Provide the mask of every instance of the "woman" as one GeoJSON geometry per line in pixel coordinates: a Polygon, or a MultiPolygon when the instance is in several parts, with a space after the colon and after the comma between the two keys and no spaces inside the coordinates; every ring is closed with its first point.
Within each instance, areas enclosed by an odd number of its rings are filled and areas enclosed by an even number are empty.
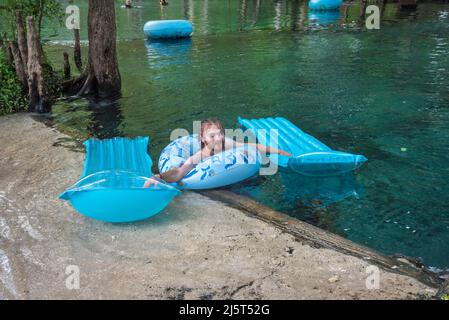
{"type": "MultiPolygon", "coordinates": [[[[244,143],[236,142],[231,139],[225,138],[223,126],[221,125],[220,121],[212,119],[208,119],[201,122],[201,128],[199,137],[202,149],[190,157],[178,168],[173,168],[164,173],[153,176],[154,178],[163,180],[166,182],[178,182],[194,168],[196,164],[200,163],[204,159],[226,150],[245,145],[244,143]]],[[[277,153],[286,156],[292,156],[291,154],[285,151],[254,143],[247,143],[246,145],[253,146],[259,151],[264,154],[269,153],[277,153]]],[[[148,179],[143,187],[147,187],[152,184],[157,183],[156,180],[148,179]]]]}

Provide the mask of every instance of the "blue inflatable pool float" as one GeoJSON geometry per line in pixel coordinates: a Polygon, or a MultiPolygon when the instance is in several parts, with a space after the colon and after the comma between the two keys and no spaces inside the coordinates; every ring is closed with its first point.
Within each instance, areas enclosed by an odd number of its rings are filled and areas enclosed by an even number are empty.
{"type": "Polygon", "coordinates": [[[180,194],[179,190],[167,184],[159,183],[148,188],[142,188],[146,180],[152,176],[151,169],[152,161],[147,152],[149,137],[140,137],[132,139],[118,137],[104,140],[90,139],[84,143],[86,150],[86,157],[82,176],[75,184],[67,189],[60,195],[60,199],[69,201],[77,211],[91,218],[108,222],[131,222],[146,219],[158,213],[167,206],[174,197],[180,194]]]}
{"type": "Polygon", "coordinates": [[[166,39],[183,38],[190,37],[193,31],[192,23],[187,20],[158,20],[154,21],[150,21],[146,22],[143,29],[148,38],[157,39],[166,39]]]}
{"type": "MultiPolygon", "coordinates": [[[[194,167],[177,185],[183,189],[208,189],[221,187],[245,180],[257,174],[260,168],[260,156],[256,148],[248,146],[244,146],[229,149],[205,159],[194,167]]],[[[163,173],[175,167],[179,167],[192,155],[200,150],[200,145],[198,135],[190,135],[176,139],[163,149],[158,162],[159,171],[163,173]]]]}
{"type": "Polygon", "coordinates": [[[310,0],[309,3],[309,10],[314,11],[319,11],[338,10],[342,4],[342,0],[310,0]]]}
{"type": "Polygon", "coordinates": [[[250,119],[244,119],[239,117],[237,121],[246,129],[250,129],[260,143],[287,151],[294,156],[288,157],[275,154],[269,156],[270,160],[276,163],[281,167],[286,167],[298,173],[311,176],[320,176],[337,175],[357,169],[368,159],[362,155],[359,155],[333,150],[312,136],[306,133],[301,130],[288,120],[282,117],[272,118],[250,119]],[[277,134],[277,142],[274,136],[277,134]]]}

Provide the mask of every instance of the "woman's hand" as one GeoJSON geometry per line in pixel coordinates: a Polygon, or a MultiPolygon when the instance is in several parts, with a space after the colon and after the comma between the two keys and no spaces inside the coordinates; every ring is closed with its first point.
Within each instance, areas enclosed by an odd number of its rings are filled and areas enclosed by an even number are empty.
{"type": "Polygon", "coordinates": [[[148,188],[153,185],[156,189],[156,186],[161,182],[157,180],[160,180],[160,175],[158,174],[156,175],[154,175],[148,179],[147,180],[144,184],[143,186],[144,188],[148,188]]]}

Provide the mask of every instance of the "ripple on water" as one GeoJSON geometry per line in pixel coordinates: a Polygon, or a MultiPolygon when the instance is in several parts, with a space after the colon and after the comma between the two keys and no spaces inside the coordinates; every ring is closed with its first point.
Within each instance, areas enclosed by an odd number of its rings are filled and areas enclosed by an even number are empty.
{"type": "MultiPolygon", "coordinates": [[[[237,116],[247,117],[284,116],[331,147],[344,151],[364,154],[369,160],[357,173],[356,178],[366,191],[357,198],[350,196],[351,185],[334,183],[332,190],[320,190],[321,183],[288,182],[279,175],[267,179],[247,192],[258,201],[331,230],[346,234],[350,239],[386,253],[399,253],[423,258],[426,264],[444,268],[449,267],[449,214],[447,210],[448,169],[449,99],[449,39],[449,5],[424,3],[413,13],[399,11],[395,3],[387,4],[381,30],[372,33],[359,24],[358,2],[350,5],[347,12],[319,15],[307,15],[307,2],[283,1],[236,1],[223,1],[195,1],[195,6],[190,6],[191,0],[172,3],[165,19],[176,13],[192,18],[196,32],[190,41],[158,43],[140,40],[118,43],[118,49],[124,96],[116,107],[103,114],[89,104],[76,106],[76,101],[55,106],[53,111],[55,121],[86,135],[109,136],[118,132],[125,135],[148,135],[152,138],[151,153],[154,161],[168,141],[173,128],[192,128],[192,121],[207,117],[219,117],[227,128],[235,128],[237,116]],[[328,211],[312,210],[305,215],[304,203],[316,199],[316,194],[325,196],[323,203],[331,205],[328,211]]],[[[159,13],[149,2],[143,9],[145,19],[130,15],[131,11],[118,12],[118,38],[128,38],[128,34],[142,34],[143,23],[151,19],[159,19],[159,13]]],[[[53,58],[63,60],[60,51],[54,50],[53,58]]],[[[73,39],[73,34],[68,34],[67,40],[73,39]]]]}

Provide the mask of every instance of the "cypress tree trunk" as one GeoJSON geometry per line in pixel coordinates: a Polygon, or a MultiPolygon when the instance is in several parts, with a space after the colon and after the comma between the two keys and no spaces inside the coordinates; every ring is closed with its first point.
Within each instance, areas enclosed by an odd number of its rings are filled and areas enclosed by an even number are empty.
{"type": "Polygon", "coordinates": [[[42,113],[49,112],[49,102],[46,95],[45,85],[43,75],[42,61],[40,43],[39,37],[35,29],[34,22],[34,18],[28,15],[27,19],[28,35],[27,33],[28,52],[28,82],[29,104],[29,111],[42,113]]]}
{"type": "Polygon", "coordinates": [[[27,69],[28,56],[27,37],[24,24],[23,21],[22,15],[20,11],[16,11],[16,24],[17,34],[18,46],[22,62],[23,62],[26,76],[28,74],[27,69]]]}
{"type": "Polygon", "coordinates": [[[6,52],[7,52],[7,57],[8,61],[10,64],[14,64],[14,59],[12,51],[11,45],[8,45],[6,52]]]}
{"type": "Polygon", "coordinates": [[[366,13],[366,9],[368,4],[368,1],[366,0],[362,0],[362,2],[360,6],[360,14],[359,18],[362,20],[365,20],[366,13]]]}
{"type": "Polygon", "coordinates": [[[11,51],[16,72],[16,74],[22,85],[24,92],[26,92],[28,87],[27,78],[25,71],[25,65],[23,61],[22,60],[18,47],[17,43],[16,43],[12,41],[9,44],[9,50],[11,51]]]}
{"type": "Polygon", "coordinates": [[[116,50],[116,32],[114,0],[89,0],[88,23],[88,34],[89,44],[88,65],[84,76],[86,77],[83,86],[77,95],[95,94],[101,98],[116,97],[120,95],[121,85],[121,80],[118,66],[116,50]]]}
{"type": "Polygon", "coordinates": [[[82,62],[81,55],[80,42],[80,38],[79,29],[74,29],[74,38],[75,42],[74,47],[74,58],[75,64],[80,73],[81,71],[82,73],[82,62]]]}
{"type": "Polygon", "coordinates": [[[38,28],[37,26],[38,33],[39,39],[41,35],[41,29],[43,16],[43,12],[45,3],[45,0],[38,0],[39,4],[38,19],[38,28]]]}

